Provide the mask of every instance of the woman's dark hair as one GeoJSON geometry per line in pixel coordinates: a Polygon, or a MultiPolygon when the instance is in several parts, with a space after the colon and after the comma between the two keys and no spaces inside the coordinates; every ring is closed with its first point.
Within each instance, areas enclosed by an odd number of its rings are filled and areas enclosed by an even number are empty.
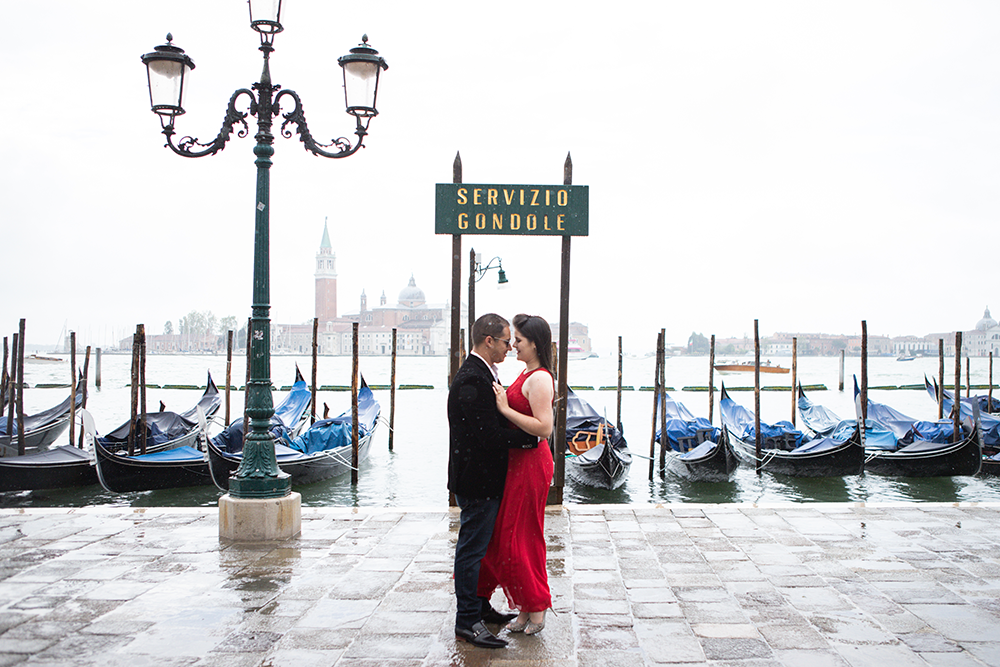
{"type": "Polygon", "coordinates": [[[552,347],[551,328],[545,319],[539,316],[532,316],[524,314],[518,314],[513,319],[514,328],[520,336],[534,343],[541,367],[546,369],[549,373],[554,375],[552,359],[552,347]]]}

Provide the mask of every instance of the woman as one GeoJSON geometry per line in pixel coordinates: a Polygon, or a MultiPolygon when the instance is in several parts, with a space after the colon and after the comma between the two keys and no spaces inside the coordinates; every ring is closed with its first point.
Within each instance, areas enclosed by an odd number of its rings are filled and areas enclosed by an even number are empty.
{"type": "Polygon", "coordinates": [[[546,546],[544,538],[544,510],[553,473],[553,459],[547,440],[552,431],[554,385],[552,371],[551,329],[542,317],[520,314],[514,317],[514,345],[518,360],[525,363],[526,368],[505,392],[499,382],[494,385],[498,409],[513,425],[539,438],[538,448],[509,451],[507,476],[501,505],[487,554],[482,561],[477,595],[488,599],[498,585],[503,587],[510,607],[519,611],[518,617],[506,626],[509,631],[535,635],[544,628],[546,611],[552,606],[546,571],[546,546]]]}

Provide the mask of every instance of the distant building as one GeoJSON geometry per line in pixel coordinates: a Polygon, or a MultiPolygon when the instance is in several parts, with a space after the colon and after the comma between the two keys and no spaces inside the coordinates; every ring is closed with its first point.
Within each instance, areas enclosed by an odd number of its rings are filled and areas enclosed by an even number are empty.
{"type": "MultiPolygon", "coordinates": [[[[332,248],[326,221],[319,249],[316,255],[315,288],[315,317],[318,322],[317,331],[318,355],[347,355],[353,352],[353,322],[359,323],[358,349],[360,355],[388,355],[392,353],[392,329],[397,329],[397,355],[446,355],[450,341],[450,330],[444,325],[450,308],[446,305],[428,305],[424,292],[417,285],[413,275],[399,294],[396,304],[390,305],[383,290],[377,306],[369,307],[366,291],[362,289],[358,312],[340,316],[338,312],[336,256],[332,248]]],[[[272,348],[276,353],[311,354],[313,335],[313,322],[300,324],[272,324],[272,348]]]]}

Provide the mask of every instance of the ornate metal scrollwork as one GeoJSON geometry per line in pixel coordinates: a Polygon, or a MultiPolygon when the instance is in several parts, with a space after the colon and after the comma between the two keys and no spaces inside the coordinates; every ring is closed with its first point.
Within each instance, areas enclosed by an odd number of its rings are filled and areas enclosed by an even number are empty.
{"type": "Polygon", "coordinates": [[[295,130],[306,149],[316,155],[331,158],[343,158],[353,154],[363,147],[363,140],[368,131],[359,118],[357,120],[357,127],[355,133],[358,137],[358,142],[353,147],[351,141],[344,137],[338,138],[327,144],[321,144],[316,141],[309,130],[304,114],[303,105],[297,93],[292,90],[283,90],[274,98],[275,107],[279,106],[280,99],[286,95],[291,96],[295,103],[295,107],[290,112],[282,114],[285,119],[281,126],[281,135],[286,138],[291,138],[294,133],[287,127],[291,124],[295,124],[295,130]],[[338,152],[328,152],[326,148],[336,148],[338,152]]]}
{"type": "Polygon", "coordinates": [[[216,137],[212,142],[205,144],[190,136],[185,136],[175,145],[171,137],[175,134],[172,123],[164,128],[163,132],[167,138],[167,146],[177,154],[186,157],[200,157],[212,155],[224,149],[236,124],[243,126],[237,132],[238,137],[243,138],[249,135],[249,129],[246,119],[249,113],[239,111],[236,107],[236,101],[240,96],[245,94],[250,98],[251,110],[258,103],[254,95],[249,89],[239,89],[233,93],[229,101],[225,118],[221,129],[216,137]]]}

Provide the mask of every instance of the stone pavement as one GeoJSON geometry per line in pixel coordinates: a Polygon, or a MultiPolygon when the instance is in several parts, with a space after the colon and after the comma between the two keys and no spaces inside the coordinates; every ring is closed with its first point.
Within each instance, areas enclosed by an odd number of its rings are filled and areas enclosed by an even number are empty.
{"type": "Polygon", "coordinates": [[[773,506],[680,504],[661,506],[565,506],[548,510],[549,573],[556,611],[538,637],[511,636],[508,649],[489,651],[454,642],[451,567],[458,515],[451,510],[303,508],[302,536],[284,543],[260,545],[219,543],[217,510],[200,508],[107,508],[0,510],[0,665],[148,665],[401,667],[410,665],[617,666],[672,664],[825,666],[1000,665],[1000,505],[863,504],[806,504],[773,506]]]}

